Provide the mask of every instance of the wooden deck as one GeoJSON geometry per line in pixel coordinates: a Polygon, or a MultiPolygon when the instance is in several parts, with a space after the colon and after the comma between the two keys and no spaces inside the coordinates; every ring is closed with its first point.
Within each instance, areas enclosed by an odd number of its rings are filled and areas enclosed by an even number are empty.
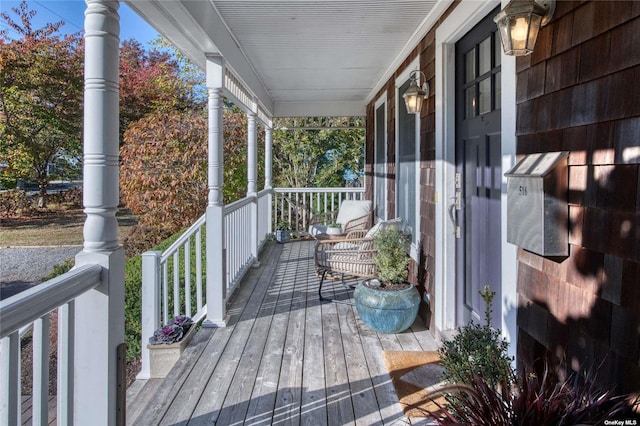
{"type": "MultiPolygon", "coordinates": [[[[242,425],[298,424],[331,425],[355,424],[364,425],[393,424],[412,424],[404,416],[381,356],[382,350],[433,350],[438,347],[419,319],[409,331],[396,335],[382,335],[371,331],[361,322],[354,307],[345,303],[319,302],[317,292],[319,281],[314,272],[313,259],[313,241],[299,241],[282,245],[268,242],[261,254],[261,266],[250,271],[229,305],[230,323],[226,328],[200,330],[166,379],[138,381],[127,392],[127,424],[152,425],[242,425]]],[[[324,288],[338,300],[349,300],[350,294],[340,284],[329,281],[324,288]]]]}

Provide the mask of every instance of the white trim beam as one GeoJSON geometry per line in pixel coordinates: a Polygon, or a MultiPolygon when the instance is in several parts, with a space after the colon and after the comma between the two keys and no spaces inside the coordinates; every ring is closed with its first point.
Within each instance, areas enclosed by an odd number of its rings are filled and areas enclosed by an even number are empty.
{"type": "Polygon", "coordinates": [[[302,116],[315,117],[324,116],[328,117],[343,116],[362,116],[366,115],[366,103],[355,101],[346,101],[342,102],[282,102],[274,104],[274,117],[295,117],[302,116]]]}

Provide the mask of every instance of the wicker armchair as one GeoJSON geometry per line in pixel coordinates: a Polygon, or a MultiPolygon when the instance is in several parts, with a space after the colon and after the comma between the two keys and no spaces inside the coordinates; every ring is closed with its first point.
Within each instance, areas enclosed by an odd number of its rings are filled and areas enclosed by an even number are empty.
{"type": "Polygon", "coordinates": [[[392,228],[400,231],[404,231],[404,224],[401,217],[377,223],[370,229],[360,229],[349,232],[344,239],[322,239],[317,241],[314,254],[316,271],[321,277],[318,293],[321,301],[332,300],[323,297],[321,292],[324,281],[327,275],[340,278],[344,286],[344,276],[367,278],[375,278],[377,274],[376,265],[374,258],[376,251],[374,245],[374,237],[381,229],[392,228]]]}
{"type": "Polygon", "coordinates": [[[318,294],[321,301],[332,300],[322,297],[322,288],[324,281],[328,274],[335,277],[339,276],[343,284],[345,276],[352,277],[372,278],[376,276],[376,265],[374,259],[375,250],[372,238],[363,238],[368,230],[359,230],[350,232],[345,239],[336,239],[317,242],[314,255],[316,270],[321,277],[318,294]]]}
{"type": "Polygon", "coordinates": [[[371,201],[363,200],[344,200],[339,210],[323,213],[313,215],[310,222],[309,233],[313,235],[326,232],[326,224],[339,222],[342,226],[342,233],[347,234],[351,231],[360,229],[367,230],[372,226],[374,210],[373,212],[371,201]]]}

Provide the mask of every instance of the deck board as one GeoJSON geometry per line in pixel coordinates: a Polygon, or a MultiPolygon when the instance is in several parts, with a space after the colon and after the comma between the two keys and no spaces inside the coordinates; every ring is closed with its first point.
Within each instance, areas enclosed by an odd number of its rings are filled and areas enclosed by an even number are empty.
{"type": "Polygon", "coordinates": [[[336,281],[326,281],[323,293],[339,302],[320,303],[317,294],[319,281],[313,270],[313,241],[299,241],[283,245],[272,243],[266,245],[261,257],[261,266],[250,270],[229,304],[230,321],[226,328],[200,330],[170,374],[163,380],[150,380],[128,401],[127,424],[208,425],[272,425],[338,425],[405,424],[405,419],[381,355],[382,350],[429,350],[437,347],[429,332],[419,319],[408,332],[397,335],[384,335],[373,332],[360,321],[354,306],[347,304],[352,294],[336,281]]]}

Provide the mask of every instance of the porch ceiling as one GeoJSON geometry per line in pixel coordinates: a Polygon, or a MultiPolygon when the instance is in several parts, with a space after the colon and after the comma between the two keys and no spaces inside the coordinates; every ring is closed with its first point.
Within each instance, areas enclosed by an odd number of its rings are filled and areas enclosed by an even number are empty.
{"type": "Polygon", "coordinates": [[[186,0],[169,2],[157,0],[129,0],[127,4],[181,50],[202,67],[205,63],[205,53],[219,53],[225,57],[227,65],[258,99],[260,104],[274,116],[325,116],[364,115],[366,104],[451,2],[446,0],[186,0]]]}

